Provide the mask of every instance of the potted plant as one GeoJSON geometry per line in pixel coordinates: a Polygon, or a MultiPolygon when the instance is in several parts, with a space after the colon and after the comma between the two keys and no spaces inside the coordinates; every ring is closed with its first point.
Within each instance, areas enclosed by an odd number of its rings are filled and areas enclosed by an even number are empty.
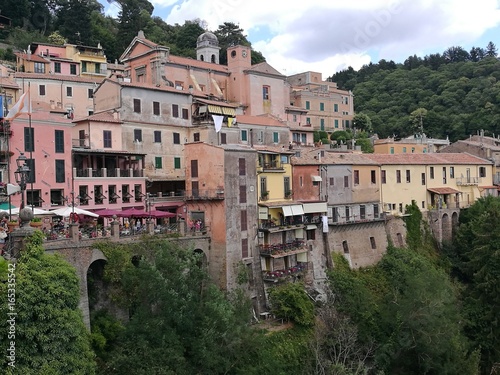
{"type": "Polygon", "coordinates": [[[286,191],[285,192],[285,198],[291,198],[292,194],[292,191],[290,190],[286,191]]]}
{"type": "Polygon", "coordinates": [[[31,219],[30,224],[31,227],[35,227],[37,228],[41,227],[43,223],[42,224],[42,219],[38,217],[35,217],[31,219]]]}
{"type": "Polygon", "coordinates": [[[261,196],[263,200],[267,200],[269,193],[269,191],[262,191],[261,196]]]}
{"type": "Polygon", "coordinates": [[[18,224],[18,220],[14,219],[11,219],[7,224],[9,232],[12,232],[14,228],[18,227],[19,223],[18,224]]]}

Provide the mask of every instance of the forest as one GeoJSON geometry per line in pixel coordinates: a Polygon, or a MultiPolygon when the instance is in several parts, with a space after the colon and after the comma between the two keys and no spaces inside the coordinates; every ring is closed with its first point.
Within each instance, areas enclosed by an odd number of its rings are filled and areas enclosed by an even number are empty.
{"type": "MultiPolygon", "coordinates": [[[[482,198],[462,213],[454,242],[437,246],[416,203],[406,207],[407,248],[390,247],[376,266],[352,270],[342,255],[333,253],[334,267],[328,274],[329,295],[325,301],[313,301],[306,292],[307,286],[300,282],[277,284],[269,292],[271,310],[276,320],[257,321],[253,318],[250,299],[245,293],[249,275],[239,274],[239,287],[231,293],[222,291],[212,284],[197,253],[189,249],[178,248],[173,242],[144,238],[140,241],[124,244],[105,242],[97,244],[108,260],[100,272],[91,272],[88,277],[92,332],[85,329],[78,306],[79,288],[75,270],[60,257],[43,253],[43,236],[38,231],[31,237],[15,267],[16,291],[16,369],[10,373],[35,374],[276,374],[336,374],[340,375],[383,374],[487,375],[496,374],[500,369],[500,290],[500,229],[497,224],[500,216],[500,197],[482,198]]],[[[13,268],[0,257],[0,299],[6,301],[13,268]]],[[[1,348],[9,348],[7,335],[1,334],[0,341],[1,348]]],[[[1,302],[0,314],[7,317],[8,303],[1,302]]],[[[9,325],[7,319],[1,319],[0,330],[7,332],[9,325]]],[[[8,357],[1,356],[0,368],[7,369],[8,357]]]]}

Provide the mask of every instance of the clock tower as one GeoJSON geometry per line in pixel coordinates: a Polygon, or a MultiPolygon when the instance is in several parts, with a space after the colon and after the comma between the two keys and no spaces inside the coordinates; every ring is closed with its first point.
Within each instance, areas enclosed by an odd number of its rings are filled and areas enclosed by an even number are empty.
{"type": "Polygon", "coordinates": [[[247,70],[251,69],[251,47],[238,45],[227,48],[227,55],[228,69],[230,73],[230,82],[228,96],[227,100],[245,105],[249,102],[249,83],[247,70]]]}

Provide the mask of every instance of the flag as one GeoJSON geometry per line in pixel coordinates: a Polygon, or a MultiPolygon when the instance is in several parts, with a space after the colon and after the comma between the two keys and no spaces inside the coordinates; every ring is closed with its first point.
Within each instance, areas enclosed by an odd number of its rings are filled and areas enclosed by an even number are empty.
{"type": "Polygon", "coordinates": [[[24,93],[10,110],[5,118],[5,120],[13,120],[19,116],[24,113],[31,114],[31,104],[30,100],[29,87],[28,90],[24,93]]]}
{"type": "Polygon", "coordinates": [[[220,131],[222,127],[222,123],[224,118],[224,116],[221,116],[212,114],[212,117],[213,119],[216,132],[218,132],[220,131]]]}
{"type": "Polygon", "coordinates": [[[232,117],[228,117],[228,127],[231,127],[233,123],[234,118],[232,117]]]}

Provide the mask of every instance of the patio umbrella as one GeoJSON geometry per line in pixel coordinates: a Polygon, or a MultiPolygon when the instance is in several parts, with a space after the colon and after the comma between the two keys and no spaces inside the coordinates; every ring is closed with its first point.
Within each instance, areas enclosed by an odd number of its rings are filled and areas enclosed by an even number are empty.
{"type": "Polygon", "coordinates": [[[63,207],[50,212],[56,215],[65,217],[69,217],[73,212],[78,215],[84,215],[94,217],[99,217],[99,214],[89,211],[76,207],[63,207]]]}
{"type": "Polygon", "coordinates": [[[101,209],[94,212],[95,213],[102,217],[111,218],[115,215],[118,217],[122,217],[123,216],[123,212],[122,210],[108,209],[101,209]]]}
{"type": "Polygon", "coordinates": [[[121,217],[136,218],[148,217],[150,215],[145,211],[141,209],[131,208],[129,209],[123,210],[119,216],[121,217]]]}
{"type": "MultiPolygon", "coordinates": [[[[176,214],[174,213],[169,212],[165,211],[161,211],[155,210],[156,211],[151,211],[151,217],[158,218],[165,218],[176,217],[176,214]]],[[[148,215],[149,217],[149,213],[147,213],[148,215]]]]}
{"type": "MultiPolygon", "coordinates": [[[[50,211],[45,210],[35,207],[24,207],[32,209],[34,215],[54,215],[54,213],[50,211]]],[[[11,214],[16,215],[18,215],[20,210],[20,208],[14,208],[11,210],[11,214]]]]}

